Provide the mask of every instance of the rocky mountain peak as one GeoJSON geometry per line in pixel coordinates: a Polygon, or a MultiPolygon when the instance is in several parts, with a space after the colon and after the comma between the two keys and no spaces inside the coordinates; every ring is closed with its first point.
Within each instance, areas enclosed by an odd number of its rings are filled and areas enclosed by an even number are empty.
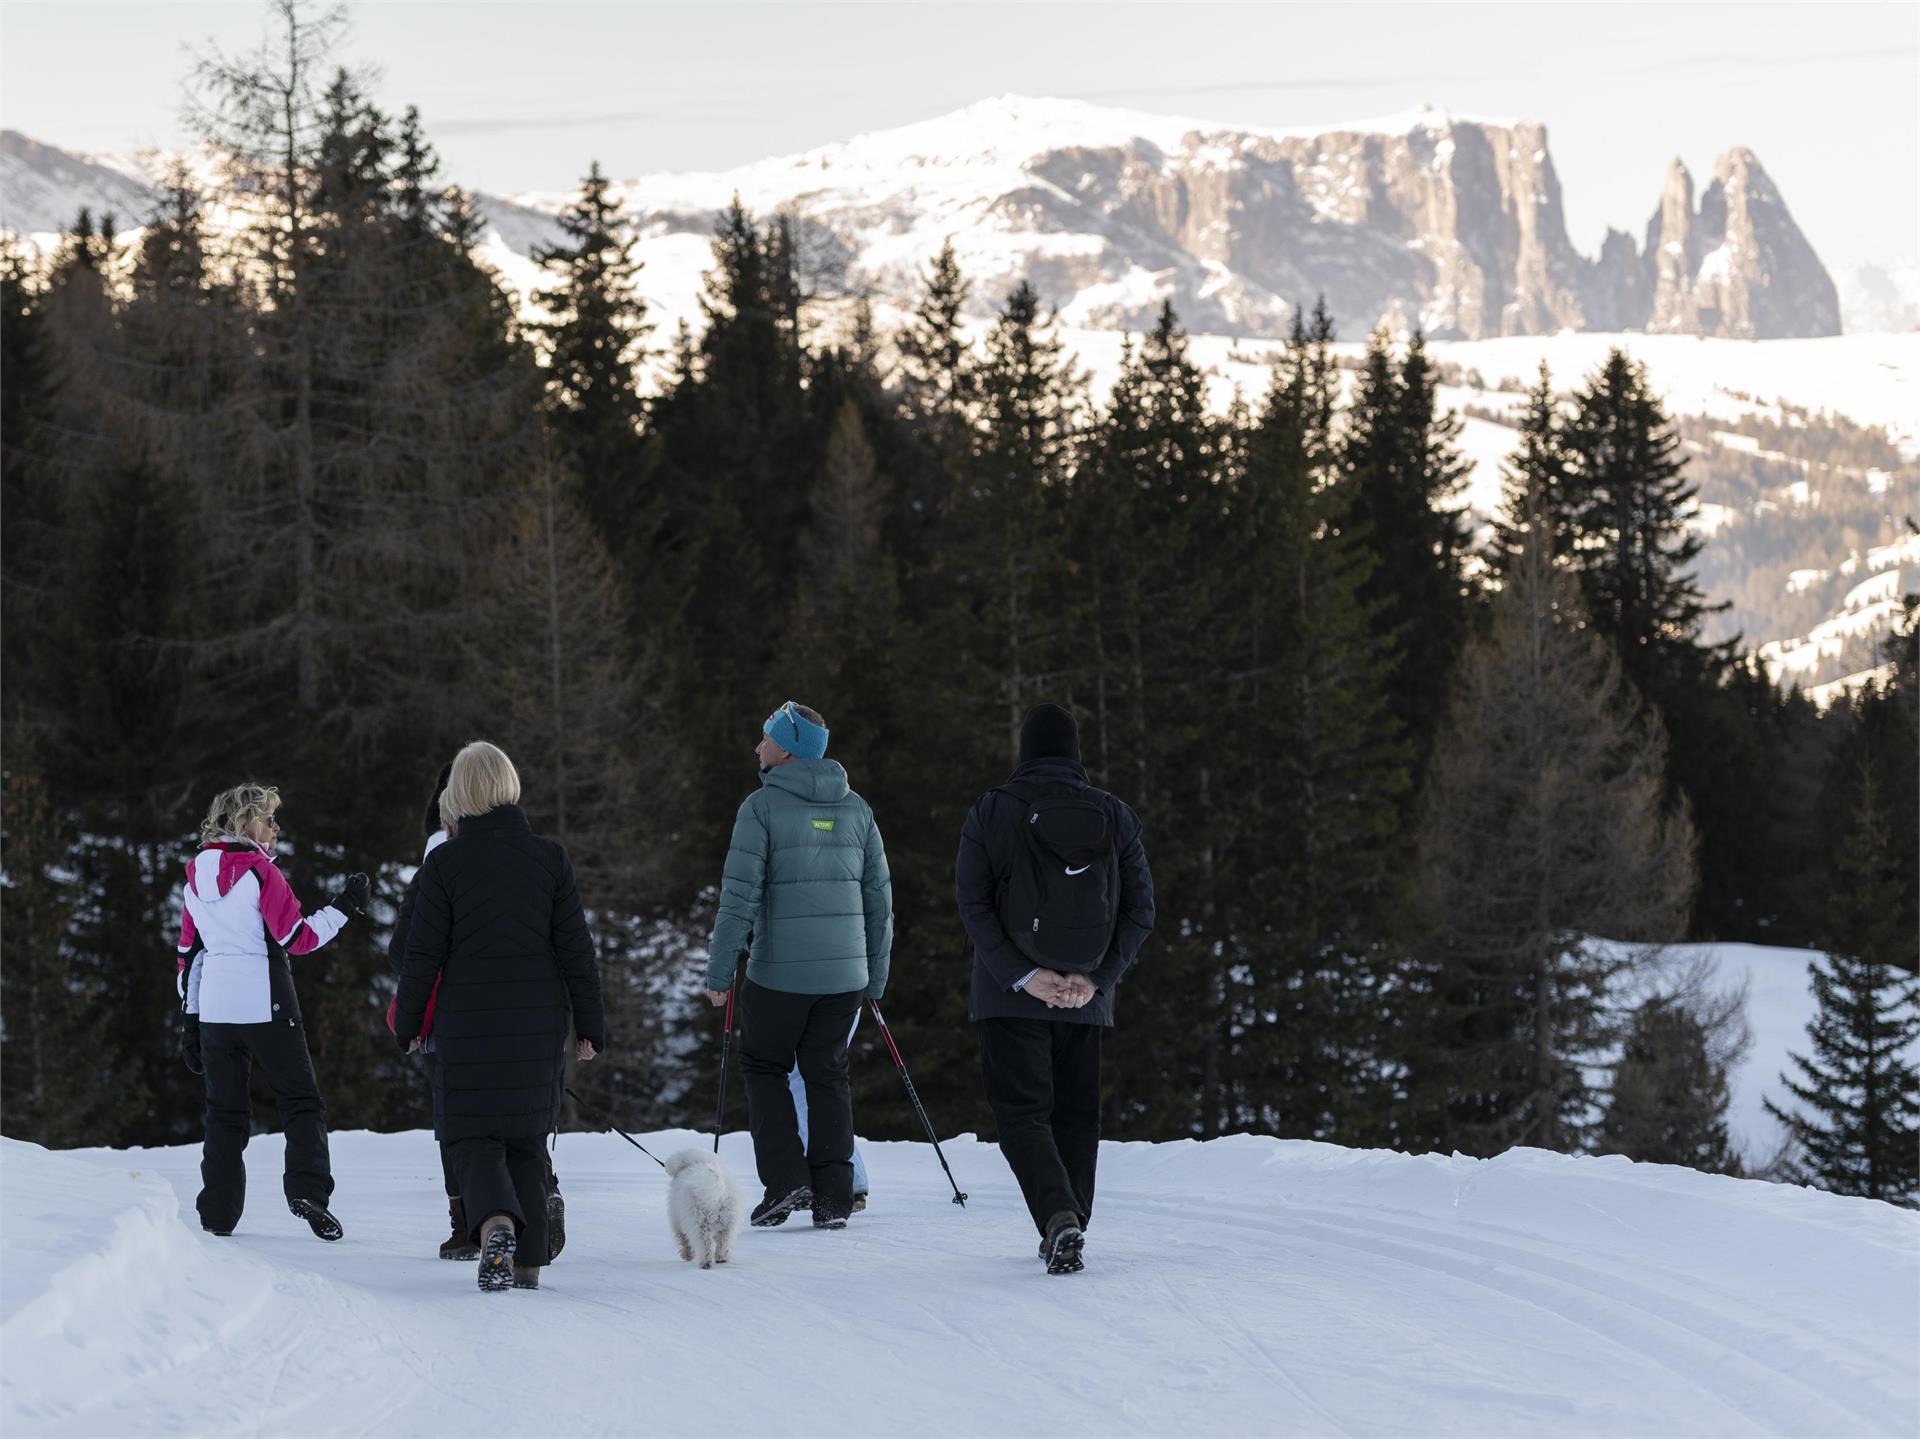
{"type": "Polygon", "coordinates": [[[1651,304],[1642,326],[1650,330],[1746,338],[1768,338],[1836,334],[1840,328],[1838,295],[1833,282],[1790,215],[1778,190],[1752,151],[1741,146],[1719,156],[1711,180],[1694,206],[1691,177],[1679,159],[1672,162],[1659,208],[1649,224],[1647,252],[1651,304]]]}
{"type": "MultiPolygon", "coordinates": [[[[884,302],[913,303],[928,262],[950,236],[983,314],[1024,278],[1072,325],[1099,329],[1143,329],[1170,300],[1193,331],[1265,337],[1284,335],[1296,311],[1323,295],[1350,334],[1383,321],[1447,338],[1646,328],[1756,338],[1838,332],[1835,289],[1758,160],[1744,148],[1722,155],[1703,194],[1680,159],[1670,164],[1643,253],[1628,235],[1610,231],[1596,259],[1573,249],[1544,124],[1469,116],[1431,106],[1379,121],[1297,130],[1255,128],[1133,112],[1068,99],[1002,95],[936,118],[715,174],[646,174],[615,189],[648,259],[642,282],[664,313],[692,312],[714,216],[737,195],[753,214],[786,213],[840,282],[884,302]]],[[[151,211],[159,160],[77,156],[11,134],[0,138],[0,227],[42,233],[66,227],[81,203],[132,220],[151,211]]],[[[570,187],[504,200],[481,196],[501,271],[519,277],[572,195],[570,187]]]]}

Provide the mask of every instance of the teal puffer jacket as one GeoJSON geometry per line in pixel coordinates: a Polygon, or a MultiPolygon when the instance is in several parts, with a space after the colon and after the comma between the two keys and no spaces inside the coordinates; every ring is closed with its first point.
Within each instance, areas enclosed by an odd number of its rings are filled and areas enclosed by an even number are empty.
{"type": "Polygon", "coordinates": [[[721,894],[708,954],[707,983],[713,991],[732,987],[738,954],[751,943],[748,978],[767,989],[803,994],[832,994],[860,990],[870,999],[883,997],[889,970],[893,928],[890,878],[881,837],[868,804],[850,789],[844,768],[837,761],[796,759],[761,773],[762,788],[740,805],[726,859],[721,894]]]}

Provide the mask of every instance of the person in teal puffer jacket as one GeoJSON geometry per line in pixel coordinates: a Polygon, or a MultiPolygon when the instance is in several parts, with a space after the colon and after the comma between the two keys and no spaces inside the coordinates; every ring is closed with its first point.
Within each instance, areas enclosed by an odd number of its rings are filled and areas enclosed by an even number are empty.
{"type": "Polygon", "coordinates": [[[815,1228],[844,1229],[853,1199],[852,1119],[846,1057],[853,1020],[864,1000],[882,998],[888,978],[893,929],[890,879],[882,840],[868,803],[850,789],[844,767],[825,758],[829,731],[817,712],[789,700],[766,719],[757,749],[762,787],[740,805],[725,863],[719,907],[709,948],[706,983],[711,1002],[725,1004],[742,950],[750,955],[741,994],[740,1053],[758,1174],[766,1193],[750,1220],[760,1228],[780,1224],[796,1208],[811,1207],[815,1228]],[[787,1078],[797,1065],[806,1090],[810,1129],[803,1147],[787,1078]]]}

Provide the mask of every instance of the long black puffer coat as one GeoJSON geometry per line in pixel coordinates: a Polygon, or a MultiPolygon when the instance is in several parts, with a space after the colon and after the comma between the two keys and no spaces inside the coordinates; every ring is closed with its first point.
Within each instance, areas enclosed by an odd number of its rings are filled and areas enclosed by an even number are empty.
{"type": "Polygon", "coordinates": [[[422,866],[399,983],[394,1032],[403,1049],[418,1033],[435,974],[444,971],[434,1016],[436,1139],[539,1137],[551,1132],[558,1119],[570,1032],[604,1048],[605,1024],[594,945],[581,905],[570,860],[559,843],[534,835],[521,808],[505,805],[459,822],[458,834],[432,851],[422,866]]]}

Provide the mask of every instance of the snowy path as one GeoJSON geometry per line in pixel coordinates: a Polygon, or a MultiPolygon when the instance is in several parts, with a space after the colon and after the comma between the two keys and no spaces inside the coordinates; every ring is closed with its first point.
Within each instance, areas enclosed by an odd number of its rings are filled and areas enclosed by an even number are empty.
{"type": "MultiPolygon", "coordinates": [[[[1878,1204],[1661,1168],[1520,1152],[1486,1163],[1237,1138],[1200,1145],[1107,1145],[1084,1275],[1045,1277],[1018,1196],[995,1149],[958,1139],[947,1150],[972,1205],[955,1209],[927,1146],[870,1145],[876,1204],[838,1236],[798,1223],[743,1235],[734,1265],[704,1274],[676,1260],[666,1231],[660,1171],[613,1136],[563,1136],[557,1158],[569,1211],[569,1248],[536,1294],[478,1295],[470,1266],[432,1258],[445,1224],[429,1137],[356,1133],[333,1137],[345,1242],[321,1245],[278,1202],[278,1137],[254,1140],[251,1210],[234,1240],[213,1241],[194,1226],[197,1150],[53,1154],[8,1140],[0,1148],[0,1430],[9,1436],[159,1433],[331,1435],[632,1434],[1913,1434],[1920,1423],[1920,1216],[1878,1204]]],[[[724,1152],[742,1181],[751,1175],[745,1136],[729,1136],[724,1152]]],[[[680,1140],[642,1137],[663,1154],[680,1140]]]]}

